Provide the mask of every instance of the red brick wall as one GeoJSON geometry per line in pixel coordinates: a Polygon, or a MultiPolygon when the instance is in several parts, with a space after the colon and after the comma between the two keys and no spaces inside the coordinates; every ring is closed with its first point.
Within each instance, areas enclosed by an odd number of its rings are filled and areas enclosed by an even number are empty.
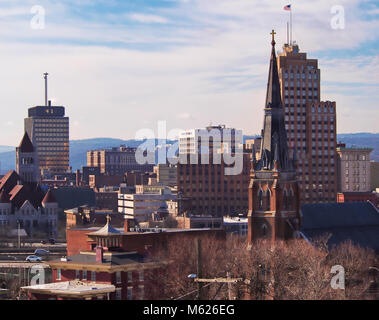
{"type": "MultiPolygon", "coordinates": [[[[166,245],[170,241],[177,241],[178,238],[182,239],[207,236],[212,235],[216,235],[219,237],[225,237],[225,232],[222,230],[203,230],[199,231],[172,232],[152,233],[130,233],[123,236],[122,243],[123,249],[127,251],[136,251],[142,255],[145,251],[145,245],[152,245],[154,250],[166,245]]],[[[88,230],[82,229],[69,229],[66,231],[67,245],[67,255],[69,256],[77,254],[85,250],[91,250],[91,245],[95,242],[89,242],[87,239],[88,230]]]]}

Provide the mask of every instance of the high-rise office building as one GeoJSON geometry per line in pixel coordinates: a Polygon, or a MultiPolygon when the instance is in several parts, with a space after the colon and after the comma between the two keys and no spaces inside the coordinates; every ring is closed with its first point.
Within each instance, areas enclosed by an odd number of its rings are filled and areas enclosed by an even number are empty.
{"type": "Polygon", "coordinates": [[[196,215],[206,215],[221,216],[228,215],[235,216],[240,214],[247,215],[248,207],[248,192],[251,152],[244,152],[242,145],[242,131],[222,126],[210,126],[204,129],[195,129],[182,132],[179,138],[179,155],[180,161],[178,165],[178,190],[183,197],[191,199],[191,212],[196,215]],[[224,159],[231,155],[238,159],[240,168],[236,174],[228,174],[227,170],[232,166],[224,159]],[[218,162],[213,160],[219,156],[218,162]]]}
{"type": "Polygon", "coordinates": [[[306,53],[300,52],[297,43],[284,44],[283,51],[277,56],[279,78],[281,86],[281,93],[285,114],[285,126],[290,150],[296,149],[298,159],[298,180],[301,190],[301,203],[333,202],[336,200],[337,184],[336,131],[336,103],[328,101],[324,102],[320,101],[320,72],[317,59],[308,59],[306,53]]]}
{"type": "Polygon", "coordinates": [[[32,107],[28,109],[28,116],[24,121],[24,128],[37,152],[39,169],[44,173],[42,175],[66,173],[69,169],[69,118],[65,116],[65,107],[61,106],[52,106],[50,101],[47,100],[47,74],[45,74],[45,105],[32,107]]]}

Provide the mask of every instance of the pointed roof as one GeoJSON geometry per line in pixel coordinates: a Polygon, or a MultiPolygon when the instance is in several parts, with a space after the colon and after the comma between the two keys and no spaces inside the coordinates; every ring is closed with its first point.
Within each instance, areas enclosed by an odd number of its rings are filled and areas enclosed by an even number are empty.
{"type": "Polygon", "coordinates": [[[121,232],[112,227],[112,226],[110,223],[110,217],[111,216],[107,215],[107,221],[106,225],[97,231],[89,233],[88,235],[93,236],[117,236],[121,234],[121,232]]]}
{"type": "Polygon", "coordinates": [[[34,148],[32,143],[26,131],[20,143],[19,147],[20,151],[26,153],[30,153],[34,152],[34,148]]]}
{"type": "Polygon", "coordinates": [[[281,108],[282,106],[279,77],[278,74],[278,69],[276,56],[275,49],[274,30],[272,30],[272,37],[273,35],[272,44],[272,48],[270,62],[268,81],[267,86],[266,99],[265,108],[281,108]]]}
{"type": "Polygon", "coordinates": [[[56,203],[57,201],[50,189],[49,189],[45,196],[44,197],[42,201],[43,204],[48,203],[56,203]]]}
{"type": "Polygon", "coordinates": [[[10,198],[8,194],[3,190],[0,193],[0,203],[8,203],[10,202],[10,198]]]}
{"type": "Polygon", "coordinates": [[[260,153],[261,155],[261,159],[256,165],[255,170],[261,170],[263,169],[270,170],[274,169],[275,162],[278,170],[288,170],[292,168],[291,164],[289,162],[287,138],[284,120],[284,112],[281,97],[277,61],[275,50],[274,29],[272,32],[272,46],[268,80],[266,97],[265,112],[262,134],[262,140],[260,153]]]}

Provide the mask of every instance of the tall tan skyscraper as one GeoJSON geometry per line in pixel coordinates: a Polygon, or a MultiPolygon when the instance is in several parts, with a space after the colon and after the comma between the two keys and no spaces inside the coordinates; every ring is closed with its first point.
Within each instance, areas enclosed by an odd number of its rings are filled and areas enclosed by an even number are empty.
{"type": "Polygon", "coordinates": [[[25,130],[30,138],[37,151],[39,169],[44,172],[44,176],[48,172],[52,174],[59,174],[67,172],[69,169],[69,118],[65,116],[65,108],[62,106],[51,106],[50,103],[46,106],[37,106],[28,109],[28,117],[24,121],[25,130]]]}
{"type": "Polygon", "coordinates": [[[47,94],[47,79],[48,73],[44,73],[45,87],[45,105],[32,107],[28,109],[28,117],[24,119],[24,128],[32,143],[36,149],[38,161],[39,171],[42,172],[45,177],[55,174],[61,174],[67,172],[69,169],[69,118],[65,116],[65,107],[61,106],[52,106],[47,94]]]}
{"type": "Polygon", "coordinates": [[[320,102],[320,72],[317,59],[308,59],[306,53],[300,52],[297,43],[283,45],[283,52],[277,56],[282,99],[285,112],[285,125],[290,149],[296,149],[298,160],[298,180],[301,190],[301,203],[332,202],[336,201],[337,183],[336,132],[336,103],[330,101],[320,102]]]}

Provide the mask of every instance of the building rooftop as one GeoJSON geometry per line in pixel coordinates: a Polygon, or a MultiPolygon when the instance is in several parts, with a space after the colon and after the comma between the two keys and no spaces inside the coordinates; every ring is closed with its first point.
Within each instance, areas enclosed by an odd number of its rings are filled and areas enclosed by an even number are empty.
{"type": "Polygon", "coordinates": [[[337,245],[346,241],[351,240],[354,244],[366,248],[370,248],[379,251],[379,212],[371,202],[349,202],[347,203],[328,203],[306,204],[301,207],[302,217],[302,224],[300,230],[306,238],[310,240],[315,239],[327,234],[331,235],[328,244],[330,246],[337,245]]]}
{"type": "Polygon", "coordinates": [[[30,153],[34,152],[34,148],[32,143],[26,131],[19,146],[20,151],[24,153],[30,153]]]}
{"type": "Polygon", "coordinates": [[[61,282],[21,287],[22,290],[27,291],[31,293],[36,293],[53,295],[71,297],[81,297],[79,298],[97,296],[101,294],[111,293],[115,291],[115,286],[108,284],[103,284],[91,282],[84,282],[77,280],[61,282]]]}
{"type": "Polygon", "coordinates": [[[248,223],[248,218],[246,217],[224,217],[223,219],[224,223],[248,223]]]}

